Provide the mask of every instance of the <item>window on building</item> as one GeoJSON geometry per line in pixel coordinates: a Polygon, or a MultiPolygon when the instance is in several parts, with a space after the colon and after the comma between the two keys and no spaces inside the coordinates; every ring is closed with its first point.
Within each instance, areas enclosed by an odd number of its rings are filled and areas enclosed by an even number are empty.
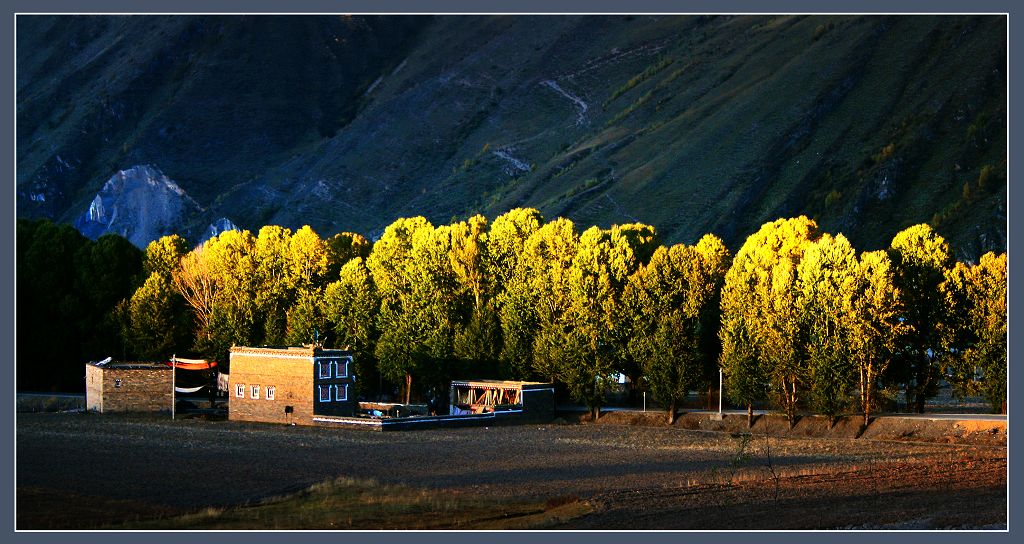
{"type": "Polygon", "coordinates": [[[120,379],[116,379],[115,378],[114,383],[115,388],[120,388],[122,384],[122,380],[120,379]]]}
{"type": "Polygon", "coordinates": [[[331,366],[330,361],[320,361],[318,364],[319,370],[319,374],[318,374],[320,378],[332,378],[331,366]]]}
{"type": "Polygon", "coordinates": [[[336,401],[347,401],[348,391],[348,384],[340,384],[334,386],[336,391],[335,395],[336,401]]]}
{"type": "Polygon", "coordinates": [[[318,385],[319,398],[320,402],[331,402],[331,385],[318,385]]]}
{"type": "Polygon", "coordinates": [[[252,385],[251,388],[251,398],[254,399],[259,399],[260,395],[260,386],[258,385],[252,385]]]}
{"type": "Polygon", "coordinates": [[[239,398],[244,398],[245,385],[243,384],[236,384],[236,397],[239,398]]]}
{"type": "Polygon", "coordinates": [[[274,400],[275,398],[275,394],[276,390],[275,386],[267,386],[266,391],[266,399],[269,400],[274,400]]]}
{"type": "Polygon", "coordinates": [[[348,377],[348,369],[349,359],[345,358],[340,361],[338,369],[338,377],[348,377]]]}

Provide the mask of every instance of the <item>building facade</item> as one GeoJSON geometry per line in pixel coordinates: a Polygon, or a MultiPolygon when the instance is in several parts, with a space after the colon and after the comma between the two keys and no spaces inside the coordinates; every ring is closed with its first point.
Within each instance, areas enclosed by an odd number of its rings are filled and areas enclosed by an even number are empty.
{"type": "Polygon", "coordinates": [[[172,386],[172,370],[170,366],[157,363],[87,363],[85,367],[86,393],[86,404],[87,410],[99,412],[150,412],[171,411],[173,399],[172,386]]]}
{"type": "Polygon", "coordinates": [[[229,420],[312,425],[314,415],[353,416],[356,410],[353,369],[351,352],[310,346],[294,347],[236,347],[230,349],[230,373],[228,379],[229,420]]]}

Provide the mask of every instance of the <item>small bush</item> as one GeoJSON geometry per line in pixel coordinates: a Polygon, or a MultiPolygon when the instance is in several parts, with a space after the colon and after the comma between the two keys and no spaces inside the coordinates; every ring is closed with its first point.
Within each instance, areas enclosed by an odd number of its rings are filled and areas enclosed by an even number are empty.
{"type": "Polygon", "coordinates": [[[812,37],[812,42],[816,42],[827,33],[828,29],[825,25],[820,25],[816,27],[816,28],[812,37]]]}
{"type": "Polygon", "coordinates": [[[986,164],[981,168],[977,182],[978,187],[983,190],[985,189],[991,177],[992,173],[994,169],[992,165],[986,164]]]}
{"type": "Polygon", "coordinates": [[[837,190],[831,190],[826,196],[825,200],[825,204],[826,208],[831,208],[841,200],[842,196],[841,192],[837,190]]]}

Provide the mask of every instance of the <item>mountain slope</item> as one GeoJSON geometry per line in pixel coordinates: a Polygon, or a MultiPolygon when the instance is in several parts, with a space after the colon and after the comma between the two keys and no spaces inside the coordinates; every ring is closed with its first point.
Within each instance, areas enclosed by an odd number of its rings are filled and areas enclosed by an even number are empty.
{"type": "Polygon", "coordinates": [[[582,224],[652,222],[666,241],[694,242],[703,233],[716,232],[734,249],[765,220],[802,213],[814,216],[826,230],[843,232],[862,250],[883,247],[903,226],[932,221],[965,258],[1005,246],[1006,26],[1005,17],[805,16],[684,17],[448,16],[444,17],[248,17],[18,18],[18,214],[70,220],[83,212],[105,179],[130,164],[156,163],[205,208],[193,221],[194,235],[219,216],[240,218],[239,227],[310,224],[323,234],[346,230],[376,234],[397,217],[423,214],[436,223],[478,212],[493,217],[513,206],[537,206],[546,216],[567,215],[582,224]]]}

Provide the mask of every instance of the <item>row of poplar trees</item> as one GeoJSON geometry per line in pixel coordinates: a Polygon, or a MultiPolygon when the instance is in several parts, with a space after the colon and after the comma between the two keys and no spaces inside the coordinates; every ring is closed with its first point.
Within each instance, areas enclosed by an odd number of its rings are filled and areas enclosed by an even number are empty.
{"type": "Polygon", "coordinates": [[[546,222],[536,209],[514,209],[489,223],[482,215],[436,228],[423,217],[399,218],[372,244],[359,234],[343,233],[323,240],[307,226],[296,231],[269,225],[258,232],[228,231],[191,250],[179,236],[163,237],[145,250],[145,283],[117,308],[125,335],[139,356],[159,358],[190,344],[198,354],[226,362],[230,345],[300,344],[317,341],[354,351],[360,392],[367,395],[378,378],[399,386],[405,403],[414,391],[445,390],[451,378],[479,377],[544,380],[564,384],[573,398],[597,414],[621,373],[650,390],[668,411],[670,422],[689,391],[706,389],[723,367],[727,394],[740,406],[775,400],[792,419],[800,406],[834,417],[854,404],[868,417],[877,387],[899,383],[920,410],[942,378],[956,381],[964,395],[981,389],[997,407],[1005,397],[1005,256],[986,255],[978,265],[953,264],[947,244],[924,224],[898,234],[890,250],[857,254],[844,237],[819,233],[813,221],[803,217],[769,223],[748,239],[734,259],[719,238],[708,234],[693,245],[662,246],[653,227],[638,223],[579,232],[568,218],[546,222]]]}

